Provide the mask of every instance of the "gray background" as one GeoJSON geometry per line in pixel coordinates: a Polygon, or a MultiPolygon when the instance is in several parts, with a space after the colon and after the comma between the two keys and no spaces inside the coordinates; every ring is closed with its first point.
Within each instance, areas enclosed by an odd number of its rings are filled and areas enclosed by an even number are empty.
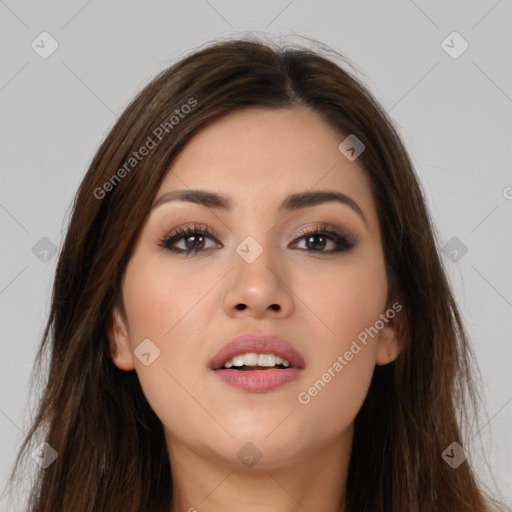
{"type": "MultiPolygon", "coordinates": [[[[119,113],[155,73],[210,39],[244,35],[248,32],[272,36],[297,34],[317,39],[348,57],[361,72],[360,79],[369,87],[393,118],[412,157],[426,193],[443,244],[451,248],[443,257],[470,335],[482,378],[487,416],[472,426],[465,447],[492,494],[512,498],[512,388],[511,384],[512,256],[512,177],[510,169],[512,94],[512,41],[510,35],[512,7],[510,0],[462,1],[274,1],[196,0],[187,2],[83,1],[53,2],[0,0],[2,64],[0,71],[1,147],[0,219],[2,257],[0,271],[1,345],[0,370],[0,482],[2,488],[28,422],[28,388],[30,371],[48,311],[52,281],[57,258],[50,249],[61,245],[72,198],[97,148],[119,113]],[[39,34],[46,30],[60,46],[45,60],[31,46],[32,42],[47,52],[51,43],[39,34]],[[456,30],[470,46],[455,59],[445,51],[460,52],[462,41],[448,36],[456,30]]],[[[6,499],[0,501],[0,510],[13,510],[6,499]]]]}

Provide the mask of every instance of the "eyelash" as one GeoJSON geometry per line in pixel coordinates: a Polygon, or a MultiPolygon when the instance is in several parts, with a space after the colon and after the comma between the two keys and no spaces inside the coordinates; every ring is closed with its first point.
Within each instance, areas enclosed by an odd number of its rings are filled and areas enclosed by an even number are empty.
{"type": "MultiPolygon", "coordinates": [[[[298,249],[307,252],[323,254],[330,254],[342,252],[350,250],[355,246],[356,239],[354,235],[348,236],[343,234],[336,228],[328,224],[324,224],[314,229],[306,229],[302,231],[296,240],[299,240],[306,237],[317,236],[322,236],[337,244],[338,248],[328,251],[319,251],[312,249],[298,249]]],[[[178,249],[172,246],[174,243],[186,237],[198,235],[207,237],[216,241],[212,234],[205,228],[198,226],[189,226],[185,228],[178,228],[165,237],[158,245],[163,247],[176,254],[182,254],[195,256],[199,252],[206,251],[199,249],[178,249]]]]}

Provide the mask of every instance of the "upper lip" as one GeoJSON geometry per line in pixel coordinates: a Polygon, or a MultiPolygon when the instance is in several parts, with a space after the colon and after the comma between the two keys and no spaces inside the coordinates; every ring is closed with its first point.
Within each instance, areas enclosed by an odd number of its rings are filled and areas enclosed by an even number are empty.
{"type": "Polygon", "coordinates": [[[244,333],[237,336],[224,345],[211,360],[210,368],[214,370],[221,368],[229,360],[238,355],[247,353],[274,354],[281,357],[289,362],[291,367],[299,368],[300,369],[305,367],[305,361],[301,354],[287,342],[281,338],[272,334],[250,333],[244,333]]]}

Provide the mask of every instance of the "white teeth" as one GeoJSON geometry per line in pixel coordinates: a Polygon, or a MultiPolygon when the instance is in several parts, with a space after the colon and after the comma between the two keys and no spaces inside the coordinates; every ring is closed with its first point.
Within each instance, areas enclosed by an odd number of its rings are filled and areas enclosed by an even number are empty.
{"type": "Polygon", "coordinates": [[[243,356],[244,363],[249,366],[254,366],[258,365],[258,363],[259,357],[257,353],[248,353],[243,356]]]}
{"type": "Polygon", "coordinates": [[[243,356],[239,355],[234,357],[233,357],[231,361],[233,365],[234,366],[238,366],[236,367],[242,366],[245,364],[243,356]]]}
{"type": "Polygon", "coordinates": [[[286,360],[274,354],[267,354],[248,353],[235,356],[224,364],[225,368],[248,366],[255,366],[272,367],[278,365],[282,365],[286,367],[290,367],[290,363],[286,360]]]}
{"type": "Polygon", "coordinates": [[[270,367],[275,366],[276,361],[275,359],[275,355],[271,354],[259,354],[258,357],[258,364],[259,366],[270,367]]]}

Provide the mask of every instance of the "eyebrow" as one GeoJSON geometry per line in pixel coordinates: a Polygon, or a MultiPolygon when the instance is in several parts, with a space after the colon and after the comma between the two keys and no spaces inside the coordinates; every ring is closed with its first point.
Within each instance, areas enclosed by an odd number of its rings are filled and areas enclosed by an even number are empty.
{"type": "MultiPolygon", "coordinates": [[[[362,210],[356,202],[350,197],[340,192],[328,190],[322,191],[310,191],[291,194],[287,196],[279,206],[279,212],[284,213],[329,202],[337,202],[348,206],[358,214],[367,226],[367,220],[362,210]]],[[[156,200],[153,205],[153,210],[165,203],[173,201],[189,202],[220,210],[231,211],[233,204],[232,199],[223,194],[202,190],[186,189],[188,190],[175,190],[165,193],[156,200]]]]}

